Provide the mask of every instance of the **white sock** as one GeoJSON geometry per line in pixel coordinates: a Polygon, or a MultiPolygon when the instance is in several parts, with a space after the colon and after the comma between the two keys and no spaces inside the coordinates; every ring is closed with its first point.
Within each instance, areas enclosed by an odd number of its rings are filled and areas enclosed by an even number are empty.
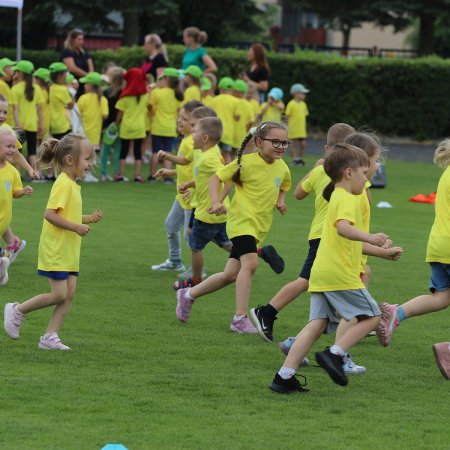
{"type": "Polygon", "coordinates": [[[330,348],[330,352],[336,355],[343,356],[345,356],[346,353],[345,350],[335,344],[336,345],[331,346],[330,348]]]}
{"type": "Polygon", "coordinates": [[[240,320],[246,317],[246,315],[234,315],[234,320],[240,320]]]}
{"type": "Polygon", "coordinates": [[[188,288],[188,290],[186,292],[186,297],[190,300],[194,300],[194,298],[190,295],[191,289],[192,288],[188,288]]]}
{"type": "Polygon", "coordinates": [[[286,380],[292,378],[296,373],[295,369],[290,368],[286,367],[282,367],[279,371],[278,374],[279,374],[281,378],[286,380]]]}

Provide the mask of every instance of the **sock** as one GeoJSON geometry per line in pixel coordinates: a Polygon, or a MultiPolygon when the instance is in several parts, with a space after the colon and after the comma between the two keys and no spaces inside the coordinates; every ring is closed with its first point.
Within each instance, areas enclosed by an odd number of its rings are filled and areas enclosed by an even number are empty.
{"type": "Polygon", "coordinates": [[[173,264],[177,264],[181,263],[181,259],[170,259],[170,260],[173,264]]]}
{"type": "Polygon", "coordinates": [[[401,306],[399,306],[397,312],[397,316],[400,321],[407,319],[407,317],[403,307],[401,306]]]}
{"type": "Polygon", "coordinates": [[[343,349],[339,346],[335,344],[334,345],[330,347],[330,352],[336,355],[343,356],[345,356],[346,353],[344,349],[343,349]]]}
{"type": "Polygon", "coordinates": [[[282,379],[288,380],[294,376],[295,376],[296,372],[294,369],[286,367],[282,367],[278,373],[282,379]]]}
{"type": "Polygon", "coordinates": [[[262,307],[263,316],[264,315],[271,317],[269,318],[274,318],[277,316],[278,310],[275,308],[269,303],[268,304],[262,307]]]}
{"type": "Polygon", "coordinates": [[[246,315],[234,315],[234,320],[240,320],[246,317],[246,315]]]}
{"type": "Polygon", "coordinates": [[[263,250],[262,247],[258,247],[257,250],[258,256],[261,256],[262,250],[263,250]]]}
{"type": "Polygon", "coordinates": [[[189,300],[193,300],[195,299],[191,296],[190,291],[191,293],[191,288],[188,288],[187,292],[186,290],[186,296],[189,300]]]}
{"type": "Polygon", "coordinates": [[[202,279],[202,277],[193,276],[191,277],[192,285],[195,285],[201,283],[202,279]]]}

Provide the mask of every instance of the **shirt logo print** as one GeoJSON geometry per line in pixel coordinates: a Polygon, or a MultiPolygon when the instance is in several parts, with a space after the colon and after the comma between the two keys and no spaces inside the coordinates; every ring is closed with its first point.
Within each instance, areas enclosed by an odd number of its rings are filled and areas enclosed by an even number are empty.
{"type": "Polygon", "coordinates": [[[275,185],[277,189],[279,189],[281,185],[281,179],[280,177],[276,177],[275,180],[275,185]]]}
{"type": "Polygon", "coordinates": [[[13,183],[9,180],[5,180],[4,183],[4,187],[7,192],[11,190],[12,184],[13,183]]]}

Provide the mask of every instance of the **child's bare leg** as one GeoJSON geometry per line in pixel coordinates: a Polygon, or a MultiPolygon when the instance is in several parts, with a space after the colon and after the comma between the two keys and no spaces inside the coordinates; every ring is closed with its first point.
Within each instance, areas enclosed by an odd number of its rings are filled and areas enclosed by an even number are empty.
{"type": "Polygon", "coordinates": [[[13,245],[15,237],[10,227],[8,227],[3,234],[3,236],[2,237],[6,244],[7,245],[13,245]]]}
{"type": "Polygon", "coordinates": [[[46,333],[57,333],[63,324],[71,308],[73,299],[75,294],[77,281],[77,276],[69,275],[67,282],[67,296],[65,300],[55,306],[52,316],[47,329],[46,333]]]}
{"type": "Polygon", "coordinates": [[[240,256],[240,261],[241,267],[236,279],[236,315],[238,316],[247,314],[250,294],[252,283],[252,279],[258,265],[258,253],[248,253],[240,256]]]}
{"type": "Polygon", "coordinates": [[[192,276],[196,278],[201,278],[204,264],[204,258],[203,251],[201,250],[192,250],[192,276]]]}
{"type": "Polygon", "coordinates": [[[150,162],[150,171],[149,176],[154,176],[155,171],[156,173],[156,168],[158,164],[158,158],[157,153],[152,153],[151,159],[150,162]]]}
{"type": "Polygon", "coordinates": [[[446,308],[450,305],[450,289],[443,291],[437,291],[433,294],[419,296],[403,304],[402,307],[408,318],[425,314],[433,312],[439,311],[446,308]]]}
{"type": "Polygon", "coordinates": [[[68,286],[68,280],[56,280],[49,278],[49,282],[51,290],[51,293],[41,294],[36,296],[20,304],[17,308],[22,314],[26,314],[30,312],[50,306],[58,304],[62,302],[67,298],[68,286]]]}
{"type": "Polygon", "coordinates": [[[355,325],[351,325],[352,321],[348,322],[350,325],[347,330],[343,335],[336,339],[335,344],[347,352],[355,345],[361,341],[369,332],[376,329],[380,320],[380,315],[375,317],[365,318],[361,318],[355,325]]]}
{"type": "Polygon", "coordinates": [[[306,145],[306,140],[304,139],[299,139],[298,142],[299,142],[298,149],[299,147],[298,153],[298,157],[301,158],[304,156],[305,149],[306,145]]]}
{"type": "Polygon", "coordinates": [[[270,306],[271,305],[278,311],[282,310],[286,306],[290,303],[296,298],[303,293],[307,291],[309,284],[308,280],[303,278],[299,278],[282,287],[270,302],[270,306]]]}

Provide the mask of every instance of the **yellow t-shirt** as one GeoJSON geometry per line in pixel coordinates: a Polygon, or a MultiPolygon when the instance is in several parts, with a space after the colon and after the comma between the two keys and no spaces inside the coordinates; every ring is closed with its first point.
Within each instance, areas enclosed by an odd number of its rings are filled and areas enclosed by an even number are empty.
{"type": "Polygon", "coordinates": [[[49,88],[50,110],[50,132],[53,134],[62,134],[67,132],[71,127],[66,111],[66,107],[71,103],[72,99],[67,87],[65,85],[53,84],[49,88]]]}
{"type": "Polygon", "coordinates": [[[192,85],[187,88],[184,92],[184,99],[182,103],[183,105],[186,103],[191,100],[196,100],[201,101],[201,93],[200,88],[196,85],[192,85]]]}
{"type": "Polygon", "coordinates": [[[81,95],[77,102],[81,117],[85,134],[92,144],[99,145],[100,143],[102,127],[104,117],[108,116],[109,112],[107,99],[103,96],[99,100],[96,93],[91,92],[81,95]]]}
{"type": "Polygon", "coordinates": [[[322,237],[322,230],[326,215],[327,215],[328,203],[323,197],[323,189],[329,184],[331,180],[325,172],[323,165],[319,165],[311,171],[307,179],[303,182],[301,186],[304,191],[308,193],[315,192],[315,212],[314,217],[311,223],[310,230],[307,240],[318,239],[322,237]]]}
{"type": "Polygon", "coordinates": [[[254,116],[250,103],[244,98],[237,98],[237,106],[239,113],[239,120],[235,123],[234,132],[233,147],[239,149],[245,137],[247,136],[249,128],[250,128],[253,122],[254,116]]]}
{"type": "Polygon", "coordinates": [[[49,92],[46,90],[41,88],[42,93],[43,97],[42,107],[43,121],[43,131],[42,135],[37,136],[42,139],[47,137],[49,133],[50,121],[50,113],[49,96],[49,92]]]}
{"type": "MultiPolygon", "coordinates": [[[[38,258],[38,269],[44,271],[59,271],[78,272],[79,268],[81,237],[76,233],[53,225],[44,219],[39,245],[38,258]]],[[[52,187],[46,209],[57,210],[59,215],[70,222],[82,224],[82,210],[81,187],[63,172],[58,177],[52,187]]]]}
{"type": "Polygon", "coordinates": [[[12,219],[12,213],[13,193],[14,193],[23,188],[20,175],[16,168],[8,162],[5,162],[4,167],[0,168],[0,236],[4,233],[10,224],[12,219]]]}
{"type": "Polygon", "coordinates": [[[431,229],[428,242],[426,256],[426,262],[437,262],[445,264],[450,264],[450,165],[445,170],[440,179],[438,185],[435,203],[435,220],[431,229]]]}
{"type": "MultiPolygon", "coordinates": [[[[194,167],[195,167],[198,156],[202,153],[201,149],[194,148],[193,151],[192,155],[191,180],[194,179],[194,167]]],[[[197,189],[193,188],[191,194],[190,203],[189,201],[191,209],[192,208],[196,208],[197,204],[196,195],[196,190],[197,189]]]]}
{"type": "Polygon", "coordinates": [[[309,283],[309,292],[323,292],[358,289],[363,289],[364,285],[360,278],[360,272],[362,252],[362,242],[346,239],[338,234],[336,225],[339,220],[347,220],[357,229],[362,230],[362,220],[360,204],[358,197],[349,193],[341,188],[336,188],[331,196],[325,221],[321,240],[311,272],[309,283]]]}
{"type": "Polygon", "coordinates": [[[146,137],[145,126],[145,115],[147,112],[147,93],[139,96],[126,96],[119,99],[115,106],[116,110],[123,111],[122,121],[120,125],[119,137],[122,139],[142,139],[146,137]]]}
{"type": "MultiPolygon", "coordinates": [[[[367,192],[371,185],[370,181],[366,181],[363,193],[358,196],[361,211],[362,221],[362,230],[367,233],[369,233],[370,227],[370,204],[368,196],[368,192],[367,192]]],[[[362,254],[361,260],[361,264],[360,273],[364,275],[366,271],[367,255],[362,254]]]]}
{"type": "MultiPolygon", "coordinates": [[[[146,132],[150,132],[152,127],[152,118],[150,115],[148,110],[147,109],[145,116],[145,126],[146,132]]],[[[151,91],[147,93],[147,105],[151,104],[150,103],[150,99],[151,91]]]]}
{"type": "Polygon", "coordinates": [[[177,137],[177,115],[180,104],[178,100],[176,99],[174,90],[168,87],[164,87],[162,88],[155,88],[151,93],[149,102],[152,107],[152,134],[157,136],[168,137],[177,137]]]}
{"type": "Polygon", "coordinates": [[[33,99],[30,101],[26,98],[25,91],[26,84],[25,81],[21,81],[13,86],[11,90],[11,106],[18,106],[20,124],[22,129],[26,131],[33,132],[37,132],[38,117],[37,106],[39,103],[41,106],[44,100],[41,88],[35,84],[33,85],[34,91],[33,99]]]}
{"type": "MultiPolygon", "coordinates": [[[[223,160],[220,149],[216,144],[215,146],[205,151],[199,152],[194,159],[194,174],[196,197],[196,203],[195,218],[200,221],[212,224],[226,222],[227,219],[225,215],[218,215],[210,214],[206,211],[212,206],[209,190],[209,179],[215,174],[224,166],[223,160]]],[[[229,200],[227,196],[223,203],[227,209],[229,206],[229,200]]],[[[223,184],[221,187],[221,192],[223,189],[223,184]]]]}
{"type": "Polygon", "coordinates": [[[222,123],[223,129],[223,133],[221,141],[224,144],[232,146],[234,137],[234,130],[236,125],[236,121],[234,117],[239,115],[238,105],[237,98],[229,94],[220,94],[213,98],[211,107],[214,109],[222,123]]]}
{"type": "Polygon", "coordinates": [[[251,106],[253,113],[254,117],[253,118],[253,122],[255,122],[257,118],[257,117],[261,112],[261,106],[257,99],[252,98],[247,100],[251,106]]]}
{"type": "Polygon", "coordinates": [[[208,95],[203,96],[201,100],[204,106],[210,107],[212,108],[214,96],[208,94],[208,95]]]}
{"type": "MultiPolygon", "coordinates": [[[[263,242],[270,229],[273,217],[273,212],[276,205],[280,190],[287,191],[291,186],[291,175],[289,169],[283,160],[275,160],[271,165],[263,160],[259,153],[242,155],[240,177],[243,186],[235,185],[235,192],[227,216],[227,234],[230,239],[236,236],[247,235],[254,236],[258,242],[263,242]]],[[[217,175],[221,181],[228,182],[232,180],[233,175],[237,170],[237,159],[236,159],[219,171],[217,175]]]]}
{"type": "MultiPolygon", "coordinates": [[[[184,165],[176,165],[177,177],[177,193],[176,198],[180,204],[183,209],[190,209],[192,208],[190,199],[189,201],[184,200],[183,196],[178,192],[178,188],[180,184],[193,180],[193,169],[194,145],[193,138],[191,133],[183,138],[180,144],[178,151],[177,156],[182,156],[191,161],[191,163],[184,165]]],[[[192,189],[191,194],[192,196],[192,189]]]]}
{"type": "MultiPolygon", "coordinates": [[[[271,121],[280,122],[282,121],[282,117],[283,111],[276,107],[271,105],[268,105],[267,102],[266,102],[261,105],[261,112],[263,112],[263,114],[261,118],[261,121],[271,121]],[[267,109],[265,109],[266,107],[267,105],[267,109]]],[[[282,102],[278,102],[278,104],[282,104],[282,102]]]]}
{"type": "Polygon", "coordinates": [[[288,139],[303,139],[307,137],[306,118],[309,114],[309,112],[306,103],[303,101],[297,102],[296,100],[292,99],[287,105],[285,112],[285,114],[288,118],[288,139]]]}
{"type": "MultiPolygon", "coordinates": [[[[0,94],[4,96],[9,104],[10,104],[11,89],[9,85],[4,80],[0,79],[0,94]]],[[[8,114],[7,115],[6,119],[6,123],[11,126],[14,126],[14,118],[11,106],[9,106],[8,114]]]]}

